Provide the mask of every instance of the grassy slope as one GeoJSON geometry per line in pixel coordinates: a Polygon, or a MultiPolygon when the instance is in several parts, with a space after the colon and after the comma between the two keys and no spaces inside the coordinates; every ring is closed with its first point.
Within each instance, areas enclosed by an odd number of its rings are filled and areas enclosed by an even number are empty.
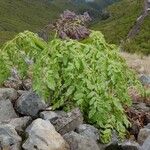
{"type": "MultiPolygon", "coordinates": [[[[104,34],[107,40],[108,41],[112,43],[119,44],[127,35],[129,31],[134,24],[137,18],[141,13],[141,12],[143,9],[143,1],[139,0],[123,0],[120,2],[116,3],[108,8],[108,10],[111,14],[111,16],[109,19],[97,23],[92,26],[92,29],[101,30],[104,34]]],[[[135,39],[131,40],[130,42],[125,44],[125,50],[132,52],[136,52],[141,53],[141,52],[145,54],[150,54],[150,29],[149,31],[150,23],[150,17],[148,16],[145,20],[141,30],[139,34],[137,35],[135,39]]]]}
{"type": "Polygon", "coordinates": [[[51,21],[55,19],[63,10],[67,9],[75,11],[82,12],[88,10],[94,11],[98,16],[99,10],[99,6],[97,11],[96,7],[97,9],[97,2],[101,7],[105,7],[111,3],[116,1],[118,0],[96,0],[95,4],[91,5],[90,3],[89,5],[84,3],[76,3],[78,4],[73,3],[74,0],[24,0],[0,0],[0,45],[9,39],[10,39],[19,32],[26,30],[35,31],[33,32],[39,31],[39,29],[46,25],[51,21]]]}
{"type": "MultiPolygon", "coordinates": [[[[57,17],[64,9],[77,10],[83,12],[80,10],[86,10],[88,6],[82,5],[75,5],[67,0],[54,0],[51,4],[46,2],[50,0],[13,0],[15,1],[9,0],[0,0],[0,45],[9,39],[10,39],[19,32],[26,30],[37,32],[41,28],[57,17]]],[[[111,14],[110,18],[104,21],[99,22],[92,25],[92,29],[101,30],[104,34],[108,42],[119,44],[127,35],[129,31],[135,22],[136,18],[140,15],[142,9],[142,5],[143,1],[139,0],[123,0],[120,2],[116,3],[108,8],[108,10],[111,14]]],[[[136,51],[137,52],[141,52],[145,54],[150,54],[150,33],[149,29],[150,25],[150,15],[145,20],[142,29],[135,39],[132,40],[125,44],[125,50],[132,52],[136,51]]],[[[102,3],[102,0],[96,0],[102,3]]]]}
{"type": "Polygon", "coordinates": [[[150,13],[145,19],[143,24],[141,28],[141,30],[137,36],[133,39],[129,41],[127,41],[124,45],[125,50],[131,52],[144,53],[142,54],[150,55],[150,13]]]}
{"type": "Polygon", "coordinates": [[[49,22],[57,17],[64,9],[69,8],[73,10],[76,8],[68,2],[68,0],[60,0],[56,0],[52,3],[47,3],[47,0],[43,1],[39,0],[0,0],[0,45],[9,39],[13,37],[16,33],[26,30],[30,30],[35,32],[37,31],[44,26],[49,22]]]}

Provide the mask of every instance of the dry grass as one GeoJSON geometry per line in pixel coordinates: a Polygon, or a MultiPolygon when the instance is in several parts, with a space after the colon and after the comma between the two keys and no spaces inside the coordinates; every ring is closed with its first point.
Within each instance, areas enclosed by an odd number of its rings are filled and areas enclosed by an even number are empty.
{"type": "Polygon", "coordinates": [[[124,57],[126,61],[129,66],[130,67],[137,71],[139,74],[145,74],[150,75],[150,56],[140,56],[136,54],[130,54],[125,52],[121,52],[121,56],[122,56],[124,57]]]}
{"type": "MultiPolygon", "coordinates": [[[[150,56],[141,56],[136,54],[132,54],[124,52],[121,52],[121,56],[124,57],[129,67],[133,69],[137,72],[139,76],[142,74],[150,75],[150,56]]],[[[144,98],[144,101],[149,104],[150,104],[150,86],[148,85],[149,86],[144,86],[146,91],[147,91],[147,97],[144,98]]],[[[141,100],[141,99],[136,91],[132,91],[131,89],[130,93],[131,91],[131,95],[134,100],[137,99],[141,100]]]]}

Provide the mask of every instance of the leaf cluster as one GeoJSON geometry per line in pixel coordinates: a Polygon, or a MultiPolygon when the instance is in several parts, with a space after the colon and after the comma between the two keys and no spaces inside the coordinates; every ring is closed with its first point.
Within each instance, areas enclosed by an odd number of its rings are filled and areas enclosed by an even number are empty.
{"type": "Polygon", "coordinates": [[[0,58],[0,84],[1,84],[9,77],[11,73],[10,73],[13,68],[17,69],[18,73],[19,71],[19,76],[22,78],[26,76],[29,68],[35,61],[36,56],[46,47],[47,43],[45,42],[41,39],[35,34],[31,32],[27,31],[24,32],[19,34],[13,39],[14,40],[9,41],[5,44],[3,46],[0,50],[1,57],[0,58]]]}

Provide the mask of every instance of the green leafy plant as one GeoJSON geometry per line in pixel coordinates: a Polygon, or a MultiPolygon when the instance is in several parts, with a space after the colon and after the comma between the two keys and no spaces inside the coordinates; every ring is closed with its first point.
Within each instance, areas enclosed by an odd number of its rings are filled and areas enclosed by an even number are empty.
{"type": "Polygon", "coordinates": [[[2,49],[0,50],[1,54],[0,61],[0,84],[7,79],[10,75],[11,70],[14,68],[16,68],[19,73],[19,76],[23,78],[24,77],[26,76],[28,69],[31,64],[35,62],[35,58],[46,46],[48,44],[41,39],[35,34],[31,32],[27,31],[24,32],[19,34],[12,40],[3,45],[2,49]]]}
{"type": "MultiPolygon", "coordinates": [[[[102,129],[101,137],[103,142],[106,143],[111,139],[112,130],[116,130],[122,139],[126,133],[126,129],[130,124],[124,112],[124,106],[131,106],[131,100],[128,94],[128,87],[134,87],[142,91],[142,87],[133,72],[129,70],[124,60],[120,57],[116,46],[107,44],[101,32],[91,31],[90,37],[82,41],[80,41],[69,39],[64,40],[57,38],[54,39],[47,44],[44,42],[34,34],[29,32],[24,32],[23,34],[19,34],[15,39],[5,45],[1,51],[5,57],[1,61],[4,68],[4,62],[9,67],[6,67],[8,74],[11,67],[16,67],[20,74],[24,77],[27,75],[28,67],[29,65],[24,58],[28,57],[33,60],[32,67],[32,72],[33,89],[48,101],[49,99],[54,110],[60,108],[69,109],[73,107],[80,107],[80,108],[84,115],[86,120],[91,123],[102,129]],[[21,57],[22,51],[25,57],[21,57]]],[[[0,72],[0,76],[4,77],[3,72],[0,72]]]]}
{"type": "Polygon", "coordinates": [[[124,110],[124,106],[131,106],[131,100],[128,94],[128,88],[132,86],[142,89],[141,85],[135,76],[133,72],[130,71],[125,62],[119,55],[117,49],[114,45],[110,45],[106,43],[103,36],[100,32],[92,31],[92,32],[89,38],[81,42],[74,40],[69,39],[67,40],[55,39],[50,42],[45,50],[40,54],[37,62],[34,67],[33,84],[33,88],[37,91],[47,99],[50,98],[54,109],[62,107],[67,109],[78,106],[82,111],[86,119],[91,123],[103,129],[101,134],[103,142],[106,143],[111,139],[111,133],[114,128],[118,132],[120,137],[124,137],[126,133],[126,129],[130,124],[125,114],[124,110]]]}

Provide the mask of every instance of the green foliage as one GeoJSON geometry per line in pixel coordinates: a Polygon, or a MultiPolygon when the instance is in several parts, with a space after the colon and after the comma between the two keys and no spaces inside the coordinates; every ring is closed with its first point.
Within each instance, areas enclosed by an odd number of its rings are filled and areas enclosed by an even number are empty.
{"type": "Polygon", "coordinates": [[[125,62],[118,54],[117,48],[115,46],[107,44],[104,39],[102,33],[93,31],[89,38],[85,41],[79,42],[75,40],[68,39],[68,40],[55,39],[50,42],[47,49],[46,49],[40,54],[34,69],[33,82],[33,88],[46,98],[50,98],[54,109],[61,107],[68,108],[74,106],[79,106],[83,112],[87,120],[99,127],[103,128],[103,131],[101,135],[104,143],[107,143],[111,137],[111,133],[112,129],[116,129],[120,136],[120,137],[124,137],[126,131],[126,127],[128,127],[129,123],[125,114],[123,107],[131,105],[131,101],[128,92],[128,87],[133,86],[142,87],[138,81],[135,77],[133,73],[129,70],[125,62]]]}
{"type": "Polygon", "coordinates": [[[36,56],[45,48],[47,44],[35,34],[31,32],[27,31],[24,32],[19,34],[13,39],[5,44],[4,45],[0,51],[1,52],[0,65],[0,84],[6,79],[7,79],[10,74],[10,70],[13,68],[16,68],[19,72],[19,76],[23,78],[27,73],[28,69],[32,62],[34,63],[35,61],[36,56]]]}
{"type": "Polygon", "coordinates": [[[0,48],[0,55],[1,53],[0,62],[0,85],[2,85],[2,84],[10,75],[9,62],[9,58],[7,54],[8,53],[3,52],[0,48]]]}
{"type": "MultiPolygon", "coordinates": [[[[121,0],[121,1],[112,5],[108,7],[108,12],[110,13],[110,17],[107,19],[103,21],[100,21],[92,25],[91,28],[95,30],[100,30],[105,36],[107,41],[111,43],[114,43],[120,45],[121,42],[127,38],[128,33],[134,24],[135,24],[136,20],[141,14],[143,10],[143,5],[144,1],[138,0],[132,0],[134,1],[128,0],[121,0]]],[[[142,53],[147,55],[150,54],[150,50],[149,38],[150,32],[149,28],[150,24],[150,15],[146,17],[144,22],[142,26],[141,25],[141,30],[137,36],[133,39],[123,45],[124,50],[134,53],[134,52],[138,53],[142,53]]]]}
{"type": "MultiPolygon", "coordinates": [[[[0,21],[1,19],[0,28],[0,46],[5,42],[13,38],[17,33],[22,32],[25,30],[29,30],[35,32],[37,32],[45,26],[51,22],[53,22],[59,15],[61,13],[65,10],[68,9],[72,11],[79,12],[83,13],[83,12],[88,10],[88,11],[92,12],[92,13],[96,11],[96,14],[99,14],[100,11],[90,5],[88,5],[84,2],[79,4],[80,3],[75,4],[74,1],[66,0],[16,0],[12,0],[14,1],[8,0],[0,0],[0,21]]],[[[109,2],[105,2],[105,0],[98,0],[102,7],[105,7],[111,3],[109,2]]]]}
{"type": "Polygon", "coordinates": [[[140,34],[137,34],[135,38],[128,40],[124,43],[123,44],[123,48],[127,51],[131,53],[135,53],[134,52],[141,54],[149,55],[150,53],[150,34],[149,30],[150,24],[150,15],[148,15],[145,19],[143,25],[142,24],[141,29],[139,33],[140,34]]]}
{"type": "Polygon", "coordinates": [[[116,3],[115,4],[110,6],[107,11],[110,13],[111,17],[103,21],[97,23],[92,26],[92,29],[96,30],[100,30],[105,36],[107,41],[111,43],[120,44],[121,40],[123,40],[127,35],[130,29],[131,29],[135,22],[138,17],[141,13],[143,1],[139,0],[133,0],[135,1],[127,0],[121,0],[120,2],[116,3]]]}
{"type": "MultiPolygon", "coordinates": [[[[4,61],[2,60],[1,62],[7,64],[7,73],[10,68],[15,66],[23,77],[26,76],[26,72],[28,71],[28,65],[24,58],[28,57],[33,60],[32,71],[33,89],[48,101],[49,98],[54,110],[60,108],[69,109],[78,106],[84,114],[86,120],[102,129],[101,137],[104,143],[109,142],[112,130],[115,129],[121,138],[125,137],[126,129],[130,124],[124,112],[124,106],[131,106],[131,100],[128,94],[128,88],[133,86],[138,89],[141,89],[141,85],[132,72],[128,68],[124,60],[119,55],[116,46],[107,44],[101,32],[91,31],[90,37],[83,41],[78,41],[69,39],[65,40],[58,39],[54,39],[48,43],[48,45],[35,35],[29,32],[19,34],[15,39],[5,45],[2,49],[2,51],[7,57],[3,57],[4,61]],[[24,52],[24,57],[21,56],[22,52],[24,52]]],[[[0,77],[4,75],[0,72],[0,77]]]]}
{"type": "Polygon", "coordinates": [[[0,18],[1,22],[0,27],[0,46],[5,42],[13,38],[17,33],[22,32],[25,30],[29,30],[34,32],[38,32],[39,30],[45,26],[50,22],[57,18],[62,11],[68,8],[70,8],[70,10],[76,10],[77,7],[75,7],[69,3],[68,4],[68,0],[59,0],[55,0],[54,2],[50,3],[50,0],[44,0],[46,1],[40,0],[16,0],[12,1],[8,0],[0,0],[0,18]]]}

